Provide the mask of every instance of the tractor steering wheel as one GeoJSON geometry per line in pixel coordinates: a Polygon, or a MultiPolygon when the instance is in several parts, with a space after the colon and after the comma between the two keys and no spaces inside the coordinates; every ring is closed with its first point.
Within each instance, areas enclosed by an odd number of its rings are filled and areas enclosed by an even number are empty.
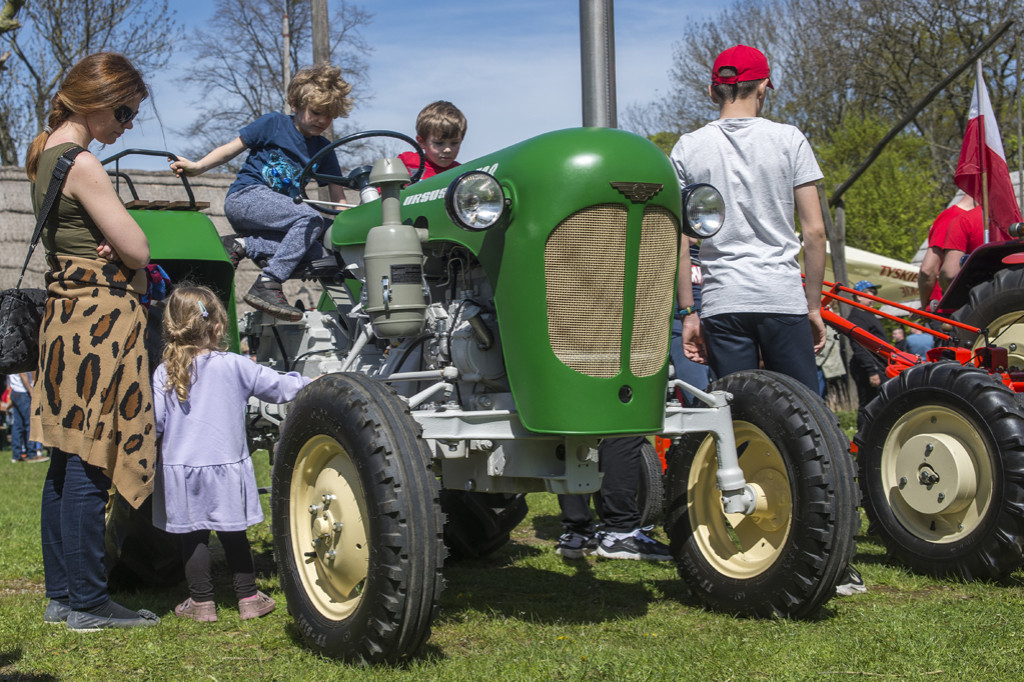
{"type": "MultiPolygon", "coordinates": [[[[406,142],[414,148],[418,154],[420,161],[418,169],[410,178],[410,184],[417,182],[422,176],[424,171],[426,158],[422,147],[413,139],[401,133],[383,130],[372,130],[347,135],[332,142],[314,155],[302,170],[298,182],[300,189],[300,196],[295,199],[297,203],[303,199],[309,199],[305,188],[311,178],[322,182],[340,185],[352,189],[360,189],[351,185],[351,178],[325,174],[317,172],[317,167],[321,159],[336,148],[357,140],[373,137],[389,137],[398,139],[406,142]]],[[[316,204],[312,204],[317,210],[330,215],[337,215],[341,211],[316,204]]]]}

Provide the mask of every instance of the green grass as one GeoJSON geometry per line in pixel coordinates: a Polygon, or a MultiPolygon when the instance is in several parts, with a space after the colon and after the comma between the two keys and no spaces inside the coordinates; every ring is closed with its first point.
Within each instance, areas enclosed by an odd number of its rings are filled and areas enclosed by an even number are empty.
{"type": "MultiPolygon", "coordinates": [[[[158,627],[144,630],[79,634],[41,623],[44,600],[38,533],[38,504],[46,465],[13,464],[0,452],[0,680],[108,680],[124,678],[166,680],[313,680],[324,679],[369,680],[762,680],[845,679],[1016,680],[1024,676],[1024,574],[1018,572],[1005,584],[964,584],[912,575],[888,561],[876,540],[860,535],[856,560],[869,586],[869,594],[833,600],[811,621],[755,621],[702,611],[670,566],[607,560],[563,561],[552,552],[559,528],[555,498],[545,494],[530,495],[531,514],[514,533],[513,542],[485,561],[454,564],[446,568],[447,585],[432,635],[421,657],[400,668],[372,669],[352,668],[311,653],[302,646],[279,591],[267,523],[251,531],[262,588],[277,599],[281,608],[266,618],[244,623],[238,619],[224,565],[218,565],[219,622],[202,624],[175,618],[170,610],[186,595],[185,587],[116,595],[125,604],[153,609],[164,618],[158,627]]],[[[261,480],[267,480],[266,457],[257,455],[261,480]]]]}

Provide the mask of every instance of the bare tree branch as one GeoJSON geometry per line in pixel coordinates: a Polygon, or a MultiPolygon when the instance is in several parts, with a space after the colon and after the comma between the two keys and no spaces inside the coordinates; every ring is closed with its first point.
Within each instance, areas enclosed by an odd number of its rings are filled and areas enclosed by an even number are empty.
{"type": "Polygon", "coordinates": [[[22,9],[22,25],[9,41],[15,58],[8,61],[9,82],[0,91],[0,164],[17,164],[20,150],[27,147],[28,142],[45,124],[53,94],[69,68],[84,56],[103,50],[113,50],[126,55],[147,76],[167,65],[174,45],[182,34],[180,25],[176,22],[166,0],[48,0],[44,2],[26,3],[9,0],[5,7],[15,4],[22,9]]]}
{"type": "MultiPolygon", "coordinates": [[[[265,113],[281,109],[284,91],[282,19],[285,14],[289,16],[290,42],[290,62],[293,72],[312,63],[312,32],[310,3],[305,0],[216,0],[215,10],[207,30],[199,31],[191,38],[196,57],[184,80],[204,94],[196,104],[197,116],[184,132],[194,143],[185,151],[186,155],[199,156],[237,135],[240,128],[265,113]]],[[[357,101],[368,96],[366,55],[371,49],[360,35],[360,29],[371,21],[372,15],[358,6],[344,0],[338,0],[330,6],[330,31],[331,61],[342,69],[343,75],[353,87],[353,96],[357,101]]],[[[235,170],[229,165],[221,170],[235,170]]]]}

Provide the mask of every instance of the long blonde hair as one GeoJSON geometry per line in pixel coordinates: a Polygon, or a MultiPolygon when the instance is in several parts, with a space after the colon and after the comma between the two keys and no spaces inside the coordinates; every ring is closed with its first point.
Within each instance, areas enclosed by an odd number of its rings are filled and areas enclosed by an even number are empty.
{"type": "Polygon", "coordinates": [[[224,335],[227,328],[227,316],[224,306],[211,289],[204,286],[183,284],[174,288],[165,304],[162,323],[163,337],[165,344],[162,357],[167,373],[167,380],[163,388],[166,392],[173,390],[181,403],[188,399],[190,386],[195,382],[195,357],[203,352],[226,349],[227,345],[224,335]]]}

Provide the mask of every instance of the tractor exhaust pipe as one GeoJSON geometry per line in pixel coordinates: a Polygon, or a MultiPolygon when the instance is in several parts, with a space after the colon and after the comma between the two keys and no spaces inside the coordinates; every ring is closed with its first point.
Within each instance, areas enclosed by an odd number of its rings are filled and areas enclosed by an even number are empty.
{"type": "Polygon", "coordinates": [[[580,0],[581,67],[582,75],[582,118],[584,127],[596,127],[617,128],[617,112],[615,78],[613,0],[580,0]]]}

